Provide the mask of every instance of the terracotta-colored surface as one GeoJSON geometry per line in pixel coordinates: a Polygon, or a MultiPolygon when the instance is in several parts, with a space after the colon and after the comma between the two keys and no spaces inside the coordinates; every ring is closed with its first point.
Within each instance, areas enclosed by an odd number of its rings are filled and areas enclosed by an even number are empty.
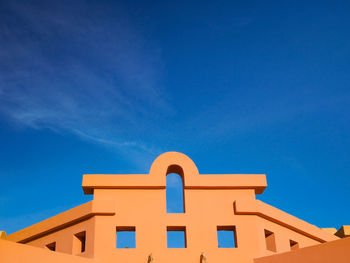
{"type": "Polygon", "coordinates": [[[321,228],[321,229],[326,231],[332,234],[334,234],[338,231],[337,230],[336,228],[321,228]]]}
{"type": "Polygon", "coordinates": [[[82,257],[69,255],[67,254],[52,251],[31,246],[20,244],[5,240],[0,239],[0,262],[3,263],[93,263],[98,261],[91,259],[86,259],[82,257]]]}
{"type": "Polygon", "coordinates": [[[166,185],[166,174],[173,172],[185,174],[183,176],[185,189],[254,189],[257,194],[261,194],[267,186],[265,174],[209,174],[202,174],[199,176],[198,170],[193,161],[186,156],[182,154],[174,152],[169,152],[159,156],[152,164],[149,175],[141,174],[95,174],[84,175],[83,180],[83,189],[86,194],[92,194],[94,189],[165,189],[166,185]]]}
{"type": "Polygon", "coordinates": [[[6,238],[9,240],[22,243],[26,243],[29,241],[37,238],[51,232],[66,228],[71,225],[73,225],[97,215],[115,215],[115,206],[114,201],[110,200],[102,202],[96,201],[92,201],[71,209],[60,214],[54,217],[50,218],[24,229],[10,235],[6,238]]]}
{"type": "Polygon", "coordinates": [[[258,258],[253,261],[256,263],[350,263],[350,238],[345,238],[343,239],[334,241],[293,251],[272,256],[262,257],[264,258],[258,258]]]}
{"type": "Polygon", "coordinates": [[[244,200],[243,203],[240,199],[235,202],[235,214],[245,215],[254,214],[267,219],[280,225],[295,231],[311,238],[320,242],[324,242],[337,239],[337,237],[327,231],[326,231],[297,218],[282,211],[259,200],[244,200]]]}
{"type": "MultiPolygon", "coordinates": [[[[197,168],[190,158],[180,153],[169,152],[159,156],[152,165],[149,174],[117,175],[83,175],[83,189],[85,194],[93,194],[93,201],[72,209],[8,236],[7,240],[23,243],[26,248],[36,247],[45,248],[45,250],[54,249],[59,252],[90,258],[102,262],[146,262],[152,259],[156,262],[215,262],[253,262],[254,258],[266,256],[324,243],[340,239],[331,233],[303,221],[282,211],[255,199],[255,194],[262,194],[267,185],[265,175],[261,174],[248,175],[238,174],[203,175],[198,173],[197,168]],[[185,213],[166,213],[166,175],[175,172],[183,178],[185,213]],[[122,249],[116,247],[116,228],[135,228],[136,240],[136,248],[122,249]],[[167,229],[186,229],[186,248],[167,248],[167,229]],[[217,229],[235,229],[237,248],[218,248],[217,229]],[[85,243],[85,252],[82,248],[85,243]]],[[[11,253],[15,253],[16,247],[10,247],[11,253]]]]}

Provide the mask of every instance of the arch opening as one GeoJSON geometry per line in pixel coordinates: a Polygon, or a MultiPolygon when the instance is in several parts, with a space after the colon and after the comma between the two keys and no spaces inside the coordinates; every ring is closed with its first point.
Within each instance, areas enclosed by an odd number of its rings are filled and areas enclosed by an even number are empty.
{"type": "Polygon", "coordinates": [[[183,171],[181,167],[177,165],[172,165],[168,167],[166,175],[166,209],[167,213],[185,213],[184,192],[184,188],[183,171]]]}

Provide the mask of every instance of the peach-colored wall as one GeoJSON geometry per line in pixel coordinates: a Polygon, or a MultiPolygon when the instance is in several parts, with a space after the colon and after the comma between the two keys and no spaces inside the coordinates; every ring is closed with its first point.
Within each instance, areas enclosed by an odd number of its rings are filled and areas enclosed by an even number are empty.
{"type": "Polygon", "coordinates": [[[52,252],[52,251],[39,248],[22,244],[15,243],[10,241],[0,239],[0,262],[3,263],[64,263],[94,263],[94,260],[81,257],[77,256],[74,256],[58,252],[52,252]]]}
{"type": "Polygon", "coordinates": [[[93,257],[94,247],[94,239],[95,241],[94,234],[95,236],[94,230],[95,218],[91,218],[89,219],[75,224],[58,231],[45,235],[44,236],[28,242],[26,244],[47,249],[46,245],[56,241],[56,251],[69,254],[73,254],[88,257],[93,257]],[[78,253],[73,251],[73,242],[75,238],[74,235],[81,232],[86,230],[86,248],[84,253],[78,253]]]}
{"type": "Polygon", "coordinates": [[[255,259],[254,262],[257,263],[314,263],[350,263],[350,250],[349,252],[350,244],[350,237],[330,242],[324,243],[317,246],[312,246],[285,253],[255,259]]]}
{"type": "Polygon", "coordinates": [[[40,235],[40,231],[48,232],[49,226],[56,227],[55,231],[29,241],[28,245],[43,247],[49,243],[56,242],[56,251],[72,254],[74,249],[73,240],[76,233],[86,230],[86,251],[81,256],[91,257],[102,262],[145,262],[151,253],[156,262],[198,262],[203,251],[209,262],[243,262],[252,263],[254,258],[291,250],[289,240],[296,241],[301,248],[337,239],[337,237],[262,202],[255,199],[255,194],[261,194],[267,185],[265,175],[200,175],[193,161],[181,153],[170,152],[162,155],[156,159],[147,175],[84,175],[83,186],[85,194],[94,194],[94,200],[34,226],[10,235],[9,239],[19,242],[34,236],[40,235]],[[175,170],[183,177],[185,213],[175,214],[166,212],[166,197],[165,176],[175,170]],[[116,227],[131,226],[136,228],[136,248],[120,249],[116,248],[116,227]],[[167,248],[167,226],[185,227],[187,248],[167,248]],[[237,248],[218,248],[217,226],[235,226],[237,248]],[[266,246],[264,229],[274,233],[276,252],[269,251],[266,246]],[[59,224],[54,218],[71,221],[73,223],[58,230],[59,224]]]}
{"type": "Polygon", "coordinates": [[[160,189],[136,190],[125,189],[121,190],[96,189],[94,195],[95,200],[112,199],[116,200],[116,216],[96,218],[96,238],[95,257],[100,258],[110,258],[114,261],[121,261],[130,260],[135,262],[144,260],[151,253],[157,260],[169,262],[177,262],[189,259],[198,260],[201,253],[205,252],[208,258],[218,259],[222,262],[228,262],[235,258],[240,258],[249,261],[258,249],[258,241],[257,236],[252,229],[255,225],[256,217],[246,216],[236,216],[233,211],[233,201],[237,198],[243,199],[248,198],[254,198],[254,190],[185,190],[186,213],[180,214],[166,213],[165,190],[160,189]],[[116,249],[116,226],[136,226],[136,249],[116,249]],[[217,237],[217,227],[223,225],[237,225],[237,238],[238,248],[218,248],[217,237]],[[167,226],[186,226],[187,248],[177,249],[167,247],[167,226]]]}
{"type": "Polygon", "coordinates": [[[116,201],[116,215],[109,217],[100,217],[96,219],[96,241],[95,254],[96,258],[112,259],[116,261],[132,260],[136,262],[146,258],[151,253],[156,258],[162,261],[173,262],[185,261],[192,257],[197,260],[202,252],[206,254],[208,259],[218,260],[220,262],[229,262],[233,259],[249,261],[253,258],[268,255],[275,254],[266,249],[264,231],[266,229],[275,233],[277,252],[290,251],[289,239],[298,242],[300,247],[310,246],[321,243],[310,238],[265,219],[254,215],[234,215],[233,202],[238,199],[242,201],[255,198],[254,190],[205,190],[185,189],[185,196],[186,212],[182,214],[176,214],[166,213],[166,207],[165,190],[161,189],[154,190],[150,189],[145,190],[135,189],[96,189],[94,193],[95,200],[105,200],[112,199],[116,201]],[[136,249],[116,249],[116,226],[136,226],[136,249]],[[166,231],[166,226],[186,226],[187,248],[179,249],[167,248],[166,231]],[[235,226],[238,248],[218,248],[217,237],[217,226],[235,226]],[[169,259],[169,254],[175,253],[169,259]]]}
{"type": "Polygon", "coordinates": [[[274,233],[276,242],[276,253],[286,252],[291,250],[289,240],[294,240],[292,241],[298,242],[300,248],[318,244],[321,243],[312,239],[301,234],[270,221],[263,218],[257,218],[258,233],[256,233],[259,238],[259,243],[261,244],[260,249],[260,253],[255,256],[261,256],[277,254],[274,252],[272,252],[266,249],[264,231],[265,229],[274,233]]]}

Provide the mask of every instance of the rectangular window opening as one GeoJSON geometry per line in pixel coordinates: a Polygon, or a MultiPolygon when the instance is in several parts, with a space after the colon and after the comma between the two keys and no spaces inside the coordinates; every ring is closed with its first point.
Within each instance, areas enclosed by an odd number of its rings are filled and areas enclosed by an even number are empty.
{"type": "Polygon", "coordinates": [[[86,246],[86,231],[83,231],[78,233],[73,236],[73,254],[79,254],[85,252],[86,246]]]}
{"type": "Polygon", "coordinates": [[[276,248],[275,235],[274,233],[270,231],[265,229],[264,231],[265,237],[266,249],[273,252],[276,252],[276,248]]]}
{"type": "Polygon", "coordinates": [[[186,234],[186,227],[182,226],[168,226],[167,229],[167,248],[185,248],[187,247],[186,234]]]}
{"type": "Polygon", "coordinates": [[[135,227],[133,226],[124,226],[122,227],[117,227],[116,230],[116,247],[120,249],[136,248],[135,231],[135,227]]]}
{"type": "Polygon", "coordinates": [[[236,227],[234,226],[217,226],[217,230],[218,246],[220,248],[236,248],[237,246],[236,227]]]}
{"type": "Polygon", "coordinates": [[[46,245],[46,249],[47,248],[52,251],[56,251],[56,242],[52,242],[52,243],[46,245]]]}
{"type": "Polygon", "coordinates": [[[290,248],[291,250],[295,250],[299,249],[299,243],[295,241],[291,240],[289,240],[290,244],[290,248]]]}

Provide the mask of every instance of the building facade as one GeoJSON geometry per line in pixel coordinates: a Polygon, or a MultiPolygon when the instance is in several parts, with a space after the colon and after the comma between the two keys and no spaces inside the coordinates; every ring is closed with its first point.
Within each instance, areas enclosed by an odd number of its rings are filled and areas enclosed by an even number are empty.
{"type": "Polygon", "coordinates": [[[256,199],[256,195],[262,194],[267,186],[265,174],[199,174],[196,166],[190,158],[183,154],[175,152],[168,152],[161,155],[153,162],[149,174],[87,174],[83,176],[82,186],[85,194],[93,195],[93,200],[89,202],[12,234],[0,240],[0,251],[7,250],[4,261],[21,253],[29,255],[22,262],[31,262],[31,255],[36,255],[33,260],[50,260],[60,262],[163,262],[171,263],[186,262],[232,262],[251,263],[258,259],[263,261],[255,262],[271,262],[271,256],[283,253],[300,253],[304,248],[334,242],[339,242],[340,238],[330,231],[319,228],[256,199]],[[173,173],[179,174],[183,183],[183,213],[168,213],[166,207],[166,176],[173,173]],[[175,237],[177,241],[175,247],[170,239],[175,237]]]}

